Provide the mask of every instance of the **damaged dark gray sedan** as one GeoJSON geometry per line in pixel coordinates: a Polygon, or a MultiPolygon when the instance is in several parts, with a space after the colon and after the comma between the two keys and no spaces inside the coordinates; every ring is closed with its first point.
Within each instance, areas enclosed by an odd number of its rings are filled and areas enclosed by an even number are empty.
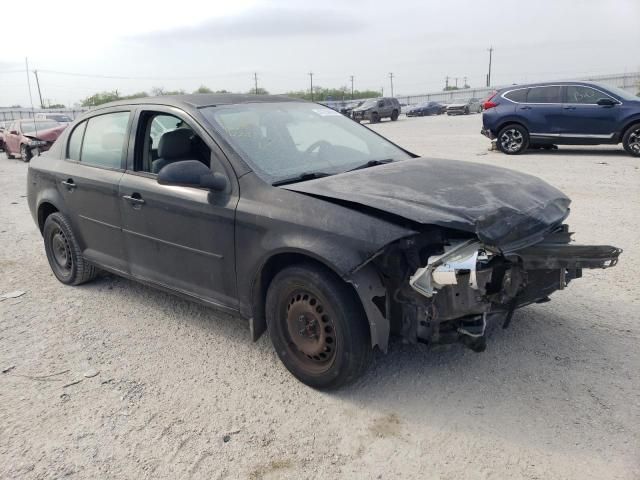
{"type": "Polygon", "coordinates": [[[42,233],[47,257],[55,276],[64,284],[77,285],[93,279],[101,269],[125,276],[245,318],[255,340],[267,329],[278,356],[294,376],[314,388],[336,388],[356,379],[367,368],[374,347],[386,352],[392,334],[408,342],[461,343],[477,351],[484,350],[487,322],[496,320],[508,325],[516,308],[549,300],[550,295],[581,276],[582,269],[615,266],[621,251],[613,246],[572,245],[567,219],[570,200],[560,191],[533,176],[473,163],[419,158],[372,131],[323,106],[282,97],[230,95],[197,95],[143,99],[109,104],[96,108],[67,128],[49,152],[32,160],[28,177],[28,200],[33,217],[42,233]]]}

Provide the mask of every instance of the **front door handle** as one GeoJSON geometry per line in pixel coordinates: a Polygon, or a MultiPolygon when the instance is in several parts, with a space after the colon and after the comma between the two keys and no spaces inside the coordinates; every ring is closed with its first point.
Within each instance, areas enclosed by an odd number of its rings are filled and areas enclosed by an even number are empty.
{"type": "Polygon", "coordinates": [[[129,202],[134,206],[142,205],[145,203],[144,198],[143,200],[139,193],[134,193],[131,195],[124,195],[121,197],[129,202]]]}
{"type": "Polygon", "coordinates": [[[574,110],[577,108],[574,106],[564,106],[566,107],[562,107],[566,110],[574,110]]]}
{"type": "Polygon", "coordinates": [[[531,110],[532,107],[528,106],[524,106],[519,109],[523,110],[531,110]]]}
{"type": "Polygon", "coordinates": [[[62,185],[66,186],[69,190],[71,190],[77,187],[77,186],[73,180],[72,178],[69,178],[66,180],[61,181],[62,185]]]}

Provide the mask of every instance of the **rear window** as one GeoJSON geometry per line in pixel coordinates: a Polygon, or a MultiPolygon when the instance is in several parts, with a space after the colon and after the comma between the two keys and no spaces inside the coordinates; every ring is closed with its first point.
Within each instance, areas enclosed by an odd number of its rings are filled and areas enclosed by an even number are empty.
{"type": "Polygon", "coordinates": [[[527,97],[527,103],[561,103],[561,86],[542,86],[540,87],[534,87],[529,89],[527,97]]]}
{"type": "Polygon", "coordinates": [[[527,89],[517,89],[519,90],[514,90],[509,92],[504,95],[504,97],[514,102],[522,103],[526,102],[527,93],[527,89]]]}

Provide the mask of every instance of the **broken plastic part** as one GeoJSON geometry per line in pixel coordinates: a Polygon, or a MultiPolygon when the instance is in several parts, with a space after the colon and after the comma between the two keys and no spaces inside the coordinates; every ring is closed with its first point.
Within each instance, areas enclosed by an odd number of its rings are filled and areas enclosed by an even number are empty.
{"type": "Polygon", "coordinates": [[[409,281],[411,287],[427,297],[433,296],[437,289],[449,285],[457,285],[458,281],[458,275],[462,272],[469,274],[469,288],[478,289],[476,274],[476,270],[481,248],[481,244],[475,240],[467,240],[469,241],[460,242],[449,247],[445,247],[445,254],[429,257],[426,267],[418,269],[409,281]]]}

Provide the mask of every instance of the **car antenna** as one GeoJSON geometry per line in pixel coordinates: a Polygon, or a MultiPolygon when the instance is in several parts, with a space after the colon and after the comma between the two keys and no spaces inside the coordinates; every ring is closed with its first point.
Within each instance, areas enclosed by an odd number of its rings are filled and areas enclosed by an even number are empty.
{"type": "Polygon", "coordinates": [[[27,80],[29,95],[32,113],[33,116],[34,128],[36,138],[38,137],[37,126],[37,124],[35,118],[35,111],[34,107],[33,102],[31,87],[29,75],[29,72],[28,57],[25,57],[25,61],[27,80]]]}

